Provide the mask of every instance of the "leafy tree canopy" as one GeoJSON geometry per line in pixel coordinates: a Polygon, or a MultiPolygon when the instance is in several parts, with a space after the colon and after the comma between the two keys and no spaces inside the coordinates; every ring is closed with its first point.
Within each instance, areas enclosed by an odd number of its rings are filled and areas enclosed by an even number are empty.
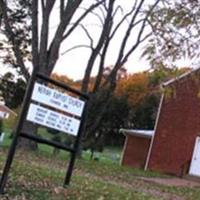
{"type": "Polygon", "coordinates": [[[153,68],[163,65],[171,67],[176,66],[175,61],[183,59],[191,59],[196,60],[200,55],[200,7],[200,2],[196,0],[179,0],[173,1],[167,0],[155,8],[151,15],[149,22],[152,30],[152,35],[150,38],[143,55],[146,55],[148,59],[149,59],[153,68]]]}
{"type": "Polygon", "coordinates": [[[6,105],[10,108],[17,108],[21,103],[23,99],[26,88],[26,81],[25,83],[24,79],[20,78],[15,79],[14,75],[13,74],[8,72],[2,78],[1,76],[0,83],[0,90],[1,96],[2,96],[4,100],[6,105]]]}

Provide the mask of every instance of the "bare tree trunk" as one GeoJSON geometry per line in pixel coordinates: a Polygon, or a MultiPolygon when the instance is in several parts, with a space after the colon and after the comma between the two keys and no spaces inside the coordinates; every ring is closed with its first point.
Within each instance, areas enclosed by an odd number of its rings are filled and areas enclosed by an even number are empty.
{"type": "Polygon", "coordinates": [[[88,107],[88,112],[94,112],[93,107],[96,107],[93,105],[97,102],[99,102],[97,106],[98,106],[98,111],[96,111],[97,116],[95,117],[95,121],[94,119],[91,121],[88,120],[86,126],[86,133],[84,137],[85,140],[88,136],[89,137],[95,133],[99,126],[103,117],[103,116],[107,110],[107,109],[109,105],[112,94],[115,88],[113,84],[113,87],[110,86],[109,88],[103,90],[98,92],[98,93],[91,95],[90,101],[88,107]],[[99,101],[100,99],[100,103],[99,101]]]}
{"type": "MultiPolygon", "coordinates": [[[[37,150],[38,146],[37,143],[31,140],[24,138],[20,138],[18,143],[18,147],[26,150],[33,150],[31,151],[37,150]]],[[[38,127],[34,124],[30,122],[26,121],[25,120],[23,127],[22,132],[25,133],[34,135],[37,134],[37,129],[38,127]]]]}

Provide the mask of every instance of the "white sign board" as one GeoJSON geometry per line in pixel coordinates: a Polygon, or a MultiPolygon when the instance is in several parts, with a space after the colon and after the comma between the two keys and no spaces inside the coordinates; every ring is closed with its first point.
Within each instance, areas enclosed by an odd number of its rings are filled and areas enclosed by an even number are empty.
{"type": "Polygon", "coordinates": [[[80,120],[67,116],[49,109],[39,106],[35,104],[31,103],[29,108],[27,116],[27,120],[44,126],[58,130],[75,136],[79,133],[78,132],[80,124],[80,120]]]}
{"type": "Polygon", "coordinates": [[[32,95],[32,100],[45,104],[69,113],[80,117],[82,114],[85,102],[78,99],[62,93],[54,89],[52,89],[48,87],[38,83],[35,83],[32,95]]]}

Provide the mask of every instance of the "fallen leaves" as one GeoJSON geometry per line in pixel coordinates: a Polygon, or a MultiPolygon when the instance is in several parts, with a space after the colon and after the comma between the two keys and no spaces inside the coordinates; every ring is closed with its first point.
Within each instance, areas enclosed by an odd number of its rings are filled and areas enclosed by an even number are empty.
{"type": "MultiPolygon", "coordinates": [[[[195,199],[200,193],[192,188],[187,188],[187,194],[184,189],[179,188],[174,191],[169,187],[162,187],[155,184],[149,183],[139,179],[137,176],[141,176],[145,172],[134,171],[127,168],[121,167],[116,164],[114,165],[99,162],[79,161],[76,164],[76,168],[73,173],[71,185],[65,188],[61,187],[65,176],[66,168],[66,162],[58,158],[57,160],[45,157],[27,153],[27,160],[25,155],[21,158],[17,154],[17,161],[14,162],[8,182],[6,186],[6,195],[0,196],[0,200],[79,200],[134,200],[132,199],[141,200],[159,200],[163,194],[165,200],[169,200],[170,196],[177,197],[177,199],[183,198],[183,196],[189,197],[189,199],[195,199]]],[[[151,174],[145,174],[148,176],[151,174]]],[[[0,160],[0,165],[2,164],[0,160]]]]}

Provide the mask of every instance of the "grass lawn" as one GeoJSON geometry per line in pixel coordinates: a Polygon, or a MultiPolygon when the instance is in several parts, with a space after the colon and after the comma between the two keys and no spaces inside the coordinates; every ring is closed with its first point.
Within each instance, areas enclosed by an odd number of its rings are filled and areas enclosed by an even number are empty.
{"type": "MultiPolygon", "coordinates": [[[[97,161],[92,161],[88,159],[89,157],[88,153],[84,154],[83,159],[77,160],[75,166],[70,186],[63,188],[62,186],[66,172],[69,155],[65,152],[61,151],[57,156],[53,156],[52,149],[46,146],[40,146],[40,150],[36,152],[25,152],[18,150],[15,157],[9,176],[9,179],[5,190],[7,194],[0,196],[1,200],[65,200],[163,200],[196,200],[200,199],[200,187],[178,187],[162,185],[146,181],[140,178],[143,177],[166,177],[156,173],[143,171],[120,166],[118,161],[119,153],[116,149],[112,155],[112,150],[108,150],[104,153],[95,155],[100,159],[97,161]]],[[[4,164],[7,153],[7,146],[9,142],[7,138],[0,150],[0,169],[2,169],[4,164]]]]}

